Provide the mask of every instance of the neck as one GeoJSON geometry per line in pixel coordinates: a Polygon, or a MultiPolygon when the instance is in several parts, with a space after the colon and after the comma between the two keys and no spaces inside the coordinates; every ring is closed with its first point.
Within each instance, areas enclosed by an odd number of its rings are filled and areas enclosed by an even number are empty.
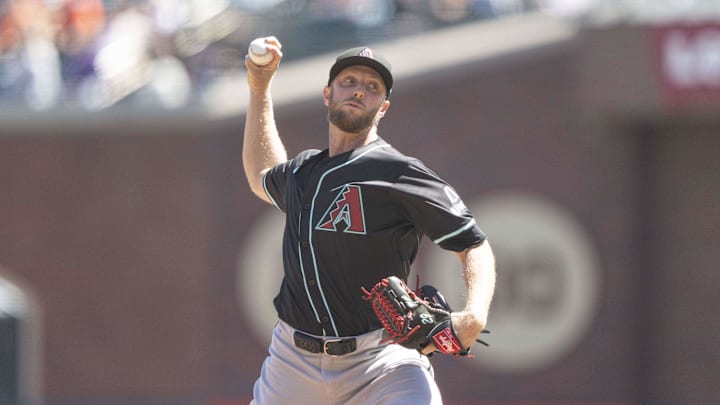
{"type": "Polygon", "coordinates": [[[332,157],[355,149],[359,147],[364,146],[378,139],[377,128],[373,126],[367,130],[359,133],[350,133],[342,131],[332,125],[331,124],[329,135],[329,156],[332,157]]]}

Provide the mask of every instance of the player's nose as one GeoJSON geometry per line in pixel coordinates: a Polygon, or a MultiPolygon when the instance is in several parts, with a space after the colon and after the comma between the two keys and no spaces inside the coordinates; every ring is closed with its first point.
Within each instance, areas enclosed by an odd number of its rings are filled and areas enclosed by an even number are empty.
{"type": "Polygon", "coordinates": [[[364,92],[362,90],[358,89],[356,90],[355,90],[353,94],[355,98],[362,99],[364,98],[364,92]]]}

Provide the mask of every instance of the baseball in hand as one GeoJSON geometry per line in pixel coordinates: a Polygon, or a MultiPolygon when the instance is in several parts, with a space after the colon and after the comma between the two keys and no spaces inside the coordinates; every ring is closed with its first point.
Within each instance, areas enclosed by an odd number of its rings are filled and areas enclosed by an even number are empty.
{"type": "Polygon", "coordinates": [[[264,38],[257,38],[251,42],[248,50],[248,54],[253,63],[259,66],[267,65],[273,60],[274,56],[267,48],[264,38]]]}

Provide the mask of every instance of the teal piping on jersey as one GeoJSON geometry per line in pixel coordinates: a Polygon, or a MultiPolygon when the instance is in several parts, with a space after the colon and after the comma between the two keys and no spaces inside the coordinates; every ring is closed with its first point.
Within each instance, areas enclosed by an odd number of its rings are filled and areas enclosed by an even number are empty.
{"type": "MultiPolygon", "coordinates": [[[[298,242],[298,247],[299,261],[305,290],[316,320],[320,324],[320,319],[319,314],[310,295],[310,291],[307,285],[307,281],[303,264],[301,247],[298,242]]],[[[276,202],[272,197],[267,188],[266,183],[267,171],[263,177],[263,186],[265,193],[269,198],[272,204],[278,209],[280,209],[276,202]]],[[[298,216],[298,227],[300,227],[301,217],[301,212],[298,216]]]]}
{"type": "Polygon", "coordinates": [[[475,220],[473,219],[465,225],[459,229],[434,240],[433,239],[433,243],[438,244],[463,232],[469,229],[476,224],[475,220]]]}
{"type": "Polygon", "coordinates": [[[298,245],[298,252],[301,272],[303,280],[304,287],[316,320],[316,321],[321,324],[319,314],[311,297],[309,287],[308,289],[307,280],[303,264],[302,257],[302,251],[299,242],[298,245]]]}
{"type": "Polygon", "coordinates": [[[269,199],[273,206],[279,210],[281,210],[280,209],[277,203],[270,193],[267,188],[266,181],[267,175],[269,172],[268,170],[263,176],[262,178],[263,188],[266,195],[269,199]]]}
{"type": "MultiPolygon", "coordinates": [[[[316,257],[312,239],[314,228],[313,224],[309,223],[309,245],[312,256],[315,273],[315,278],[326,310],[330,319],[333,328],[334,336],[340,336],[325,296],[323,291],[318,269],[316,257]]],[[[354,158],[342,164],[329,169],[319,178],[315,193],[313,196],[309,216],[309,220],[312,222],[315,205],[315,203],[325,177],[332,172],[345,166],[352,163],[368,153],[380,147],[390,147],[389,143],[382,145],[376,145],[365,151],[354,158]]],[[[308,289],[308,295],[310,294],[308,289]]]]}

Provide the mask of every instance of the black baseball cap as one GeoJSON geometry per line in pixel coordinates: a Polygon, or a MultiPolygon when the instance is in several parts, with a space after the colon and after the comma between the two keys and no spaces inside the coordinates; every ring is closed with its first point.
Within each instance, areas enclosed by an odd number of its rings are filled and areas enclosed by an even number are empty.
{"type": "Polygon", "coordinates": [[[339,55],[330,70],[328,83],[328,87],[333,80],[341,71],[347,67],[355,65],[363,65],[371,68],[377,71],[381,76],[387,89],[387,96],[389,97],[392,89],[393,79],[391,72],[391,65],[384,57],[376,53],[370,47],[357,47],[345,51],[339,55]]]}

